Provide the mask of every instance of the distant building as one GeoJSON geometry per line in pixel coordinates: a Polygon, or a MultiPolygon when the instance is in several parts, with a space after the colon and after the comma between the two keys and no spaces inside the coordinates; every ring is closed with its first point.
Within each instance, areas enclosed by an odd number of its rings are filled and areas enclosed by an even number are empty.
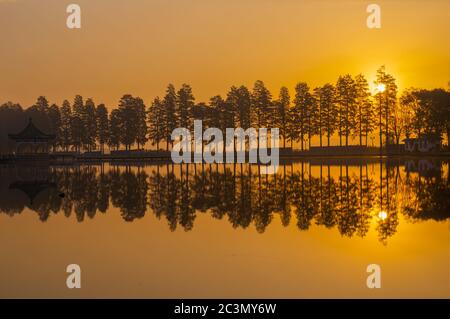
{"type": "Polygon", "coordinates": [[[423,135],[423,136],[416,138],[407,138],[403,140],[405,144],[405,151],[408,152],[429,152],[436,151],[440,150],[442,141],[440,137],[439,136],[431,135],[423,135]]]}
{"type": "Polygon", "coordinates": [[[50,144],[55,140],[56,136],[51,134],[45,134],[34,125],[31,118],[30,118],[27,126],[20,132],[16,134],[8,134],[9,138],[15,141],[15,155],[31,155],[48,154],[50,144]]]}

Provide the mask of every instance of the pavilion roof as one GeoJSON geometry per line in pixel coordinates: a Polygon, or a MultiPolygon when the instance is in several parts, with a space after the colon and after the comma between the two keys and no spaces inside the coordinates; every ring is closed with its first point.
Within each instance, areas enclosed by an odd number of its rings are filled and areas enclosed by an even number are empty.
{"type": "Polygon", "coordinates": [[[37,196],[40,193],[44,190],[54,188],[56,188],[56,184],[51,182],[45,181],[18,181],[9,185],[9,189],[16,189],[20,190],[25,193],[28,197],[30,201],[30,204],[33,205],[34,200],[37,196]]]}
{"type": "Polygon", "coordinates": [[[36,127],[33,123],[31,118],[30,117],[28,125],[20,132],[16,134],[8,134],[9,138],[10,138],[17,141],[18,140],[23,140],[30,141],[28,140],[39,141],[47,141],[52,140],[56,138],[56,136],[52,134],[48,134],[44,133],[36,127]]]}

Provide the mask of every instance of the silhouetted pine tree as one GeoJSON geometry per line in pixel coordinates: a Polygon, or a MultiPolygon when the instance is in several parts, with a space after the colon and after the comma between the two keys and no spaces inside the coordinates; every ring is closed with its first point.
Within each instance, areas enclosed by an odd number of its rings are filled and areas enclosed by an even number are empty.
{"type": "Polygon", "coordinates": [[[96,109],[97,134],[96,138],[98,143],[100,147],[100,151],[104,154],[104,145],[108,142],[109,132],[109,126],[108,111],[104,104],[99,104],[96,109]]]}
{"type": "Polygon", "coordinates": [[[308,131],[308,111],[313,103],[313,99],[308,86],[306,82],[301,82],[296,85],[295,89],[296,95],[295,93],[294,105],[291,113],[293,124],[292,128],[293,132],[291,133],[295,141],[296,140],[300,140],[301,146],[301,150],[304,150],[304,138],[308,131]]]}
{"type": "Polygon", "coordinates": [[[121,121],[120,112],[118,109],[114,109],[110,114],[109,127],[109,133],[108,144],[110,148],[114,150],[118,150],[120,145],[121,133],[121,121]]]}
{"type": "Polygon", "coordinates": [[[156,143],[157,150],[159,150],[159,143],[165,139],[165,126],[166,121],[165,117],[166,115],[164,111],[164,105],[163,100],[162,102],[158,96],[153,101],[149,108],[148,113],[148,123],[149,139],[154,143],[156,143]]]}
{"type": "Polygon", "coordinates": [[[355,123],[356,103],[355,104],[356,96],[356,92],[355,83],[351,76],[347,74],[348,75],[343,76],[339,76],[336,85],[336,100],[338,104],[339,108],[339,128],[340,146],[342,146],[342,136],[345,136],[345,146],[348,146],[348,139],[355,127],[355,123]]]}
{"type": "Polygon", "coordinates": [[[83,120],[82,120],[84,109],[83,99],[81,95],[76,95],[72,107],[71,131],[71,136],[72,144],[76,151],[80,152],[83,141],[85,138],[84,136],[86,132],[85,131],[83,120]]]}
{"type": "MultiPolygon", "coordinates": [[[[261,128],[266,127],[270,118],[271,111],[272,107],[272,99],[270,91],[267,89],[262,81],[259,80],[255,82],[252,94],[252,104],[251,109],[253,117],[252,121],[257,128],[261,128]]],[[[258,139],[258,149],[259,147],[259,137],[258,139]]]]}
{"type": "Polygon", "coordinates": [[[130,150],[131,146],[136,142],[138,131],[138,115],[135,98],[129,94],[125,94],[121,99],[119,103],[118,113],[120,120],[120,142],[124,145],[126,150],[130,150]]]}
{"type": "Polygon", "coordinates": [[[82,114],[82,120],[84,128],[83,141],[85,148],[89,151],[96,148],[97,127],[96,116],[96,108],[94,103],[92,99],[88,98],[85,103],[82,114]]]}
{"type": "Polygon", "coordinates": [[[169,84],[166,90],[166,94],[163,101],[164,111],[164,115],[163,117],[165,121],[165,136],[164,138],[166,142],[166,150],[170,149],[169,148],[169,143],[173,144],[171,140],[171,134],[173,130],[177,128],[177,119],[176,115],[177,103],[177,98],[175,89],[173,85],[169,84]]]}
{"type": "Polygon", "coordinates": [[[390,134],[389,124],[392,120],[393,112],[397,102],[397,86],[395,82],[395,78],[391,75],[386,72],[385,66],[381,66],[377,71],[377,74],[375,84],[378,85],[383,84],[385,89],[384,92],[377,92],[376,97],[376,101],[378,102],[378,106],[376,110],[378,117],[382,119],[379,120],[380,140],[380,144],[382,139],[381,136],[384,129],[385,140],[385,144],[388,145],[389,144],[390,134]]]}
{"type": "Polygon", "coordinates": [[[176,111],[177,121],[180,127],[191,129],[192,124],[192,109],[195,103],[195,99],[192,93],[192,88],[187,84],[182,84],[182,87],[178,90],[177,95],[177,106],[176,111]]]}
{"type": "Polygon", "coordinates": [[[363,145],[363,136],[365,136],[365,144],[367,147],[368,134],[373,130],[374,115],[372,102],[370,98],[371,95],[369,90],[368,83],[364,76],[362,74],[358,74],[355,78],[355,83],[356,97],[355,101],[356,105],[356,113],[355,115],[356,127],[359,137],[359,145],[363,145]]]}
{"type": "Polygon", "coordinates": [[[137,124],[136,141],[138,148],[139,149],[145,146],[145,144],[148,140],[147,134],[148,132],[146,107],[143,101],[140,97],[136,97],[134,100],[137,119],[137,124]]]}
{"type": "Polygon", "coordinates": [[[61,139],[61,147],[66,151],[68,151],[70,146],[72,143],[72,134],[71,136],[72,130],[71,124],[72,120],[72,113],[70,103],[66,100],[64,100],[62,104],[61,111],[61,133],[60,131],[61,139]]]}
{"type": "Polygon", "coordinates": [[[336,105],[334,99],[334,95],[335,91],[333,86],[328,83],[323,86],[316,88],[314,91],[316,100],[318,101],[319,112],[318,114],[319,118],[318,122],[320,138],[320,146],[322,146],[322,135],[325,134],[327,138],[327,146],[330,146],[330,138],[334,133],[336,129],[337,123],[337,110],[336,105]]]}
{"type": "Polygon", "coordinates": [[[227,95],[227,99],[232,105],[232,107],[235,111],[235,124],[244,129],[251,127],[251,103],[252,105],[251,95],[250,91],[244,86],[237,88],[233,86],[230,90],[227,95]]]}
{"type": "Polygon", "coordinates": [[[58,105],[54,104],[52,104],[47,111],[50,122],[50,132],[51,132],[56,135],[56,139],[54,140],[53,147],[53,151],[55,151],[57,147],[57,146],[61,145],[61,114],[58,105]]]}
{"type": "Polygon", "coordinates": [[[288,115],[290,107],[290,97],[288,89],[285,86],[280,89],[278,101],[277,99],[276,103],[276,110],[274,118],[274,126],[278,128],[283,139],[283,148],[287,147],[286,146],[286,142],[288,125],[289,125],[288,120],[289,119],[288,115]]]}

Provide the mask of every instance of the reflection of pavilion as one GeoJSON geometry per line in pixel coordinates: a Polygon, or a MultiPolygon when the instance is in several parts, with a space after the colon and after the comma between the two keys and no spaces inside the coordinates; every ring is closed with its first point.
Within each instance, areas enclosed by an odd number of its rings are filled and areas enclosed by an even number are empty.
{"type": "Polygon", "coordinates": [[[433,176],[437,177],[441,175],[441,168],[442,170],[440,163],[431,159],[421,159],[417,160],[409,160],[405,161],[405,170],[409,173],[418,173],[422,176],[427,176],[431,177],[433,176]]]}
{"type": "Polygon", "coordinates": [[[56,188],[56,184],[46,181],[18,181],[11,184],[10,183],[9,189],[16,189],[21,191],[27,195],[29,199],[30,206],[33,206],[34,199],[36,198],[38,194],[45,190],[52,188],[56,188]]]}
{"type": "Polygon", "coordinates": [[[15,153],[17,155],[37,155],[48,154],[49,150],[49,144],[57,137],[52,134],[45,134],[34,125],[30,117],[28,125],[18,134],[8,134],[9,138],[16,142],[15,153]]]}

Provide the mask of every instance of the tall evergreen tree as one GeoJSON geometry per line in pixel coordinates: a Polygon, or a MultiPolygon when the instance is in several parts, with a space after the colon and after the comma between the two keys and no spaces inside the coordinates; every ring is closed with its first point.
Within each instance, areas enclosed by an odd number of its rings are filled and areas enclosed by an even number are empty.
{"type": "Polygon", "coordinates": [[[304,139],[308,131],[308,127],[309,121],[308,113],[313,103],[313,99],[308,86],[306,82],[301,82],[296,85],[295,90],[295,94],[294,105],[291,114],[291,118],[294,124],[292,128],[293,130],[293,135],[295,140],[300,140],[301,146],[301,150],[304,150],[304,139]]]}
{"type": "Polygon", "coordinates": [[[82,113],[82,120],[84,128],[83,143],[85,147],[88,151],[92,151],[96,146],[97,129],[96,112],[96,108],[94,103],[92,99],[88,98],[85,103],[82,113]]]}
{"type": "Polygon", "coordinates": [[[233,86],[230,90],[227,95],[227,99],[231,104],[233,109],[235,113],[235,126],[239,125],[240,128],[246,129],[251,127],[251,106],[252,102],[251,95],[250,91],[245,86],[235,87],[233,86]]]}
{"type": "Polygon", "coordinates": [[[137,120],[137,123],[136,142],[139,150],[142,145],[142,148],[144,148],[145,144],[148,140],[147,134],[148,132],[146,107],[142,99],[138,97],[137,96],[134,100],[137,120]]]}
{"type": "Polygon", "coordinates": [[[153,101],[149,108],[148,113],[148,123],[149,137],[152,142],[156,144],[157,151],[159,147],[160,142],[164,140],[166,136],[165,133],[165,124],[166,122],[164,108],[164,104],[158,96],[153,101]]]}
{"type": "Polygon", "coordinates": [[[267,126],[268,122],[270,119],[269,115],[271,110],[272,104],[272,99],[270,91],[267,89],[262,81],[259,80],[255,82],[252,94],[252,109],[254,117],[254,122],[257,128],[261,128],[267,126]]]}
{"type": "Polygon", "coordinates": [[[71,126],[72,116],[72,112],[70,104],[67,100],[64,100],[62,104],[61,111],[61,128],[60,132],[61,140],[61,144],[62,148],[67,152],[72,142],[71,137],[72,130],[71,126]]]}
{"type": "Polygon", "coordinates": [[[316,135],[320,134],[321,123],[318,121],[322,120],[319,117],[319,106],[318,102],[314,97],[314,95],[310,93],[309,95],[310,97],[310,101],[307,106],[306,112],[307,122],[306,120],[307,125],[308,139],[308,150],[309,148],[310,150],[311,146],[312,137],[316,135]]]}
{"type": "Polygon", "coordinates": [[[109,127],[109,133],[108,144],[110,148],[114,150],[118,150],[120,145],[121,136],[122,132],[121,131],[122,129],[120,112],[118,109],[114,109],[110,114],[109,127]]]}
{"type": "MultiPolygon", "coordinates": [[[[223,99],[220,95],[216,95],[210,99],[210,106],[214,116],[210,122],[211,126],[218,128],[224,132],[226,131],[226,128],[234,127],[233,118],[233,113],[232,106],[231,102],[223,99]]],[[[223,146],[225,151],[225,147],[227,147],[224,140],[223,146]]]]}
{"type": "Polygon", "coordinates": [[[192,124],[192,109],[195,103],[195,99],[192,93],[192,88],[187,84],[182,84],[182,87],[178,90],[177,95],[177,106],[176,113],[178,122],[180,127],[191,129],[192,124]]]}
{"type": "Polygon", "coordinates": [[[124,145],[126,150],[130,150],[131,146],[136,142],[138,131],[138,114],[136,106],[136,100],[131,95],[127,94],[120,99],[119,104],[118,113],[120,120],[120,142],[124,145]]]}
{"type": "MultiPolygon", "coordinates": [[[[234,109],[232,103],[228,100],[223,100],[223,98],[220,104],[220,121],[221,125],[218,127],[222,128],[223,132],[225,132],[226,128],[232,128],[235,126],[234,122],[235,118],[234,109]]],[[[218,97],[221,99],[220,95],[218,97]]]]}
{"type": "Polygon", "coordinates": [[[286,148],[286,142],[288,126],[289,124],[288,117],[290,106],[290,97],[288,89],[285,86],[280,89],[278,100],[276,102],[276,113],[274,117],[274,125],[280,130],[280,134],[283,138],[283,148],[286,148]]]}
{"type": "Polygon", "coordinates": [[[49,112],[49,104],[47,100],[44,96],[39,96],[34,104],[30,107],[24,110],[27,117],[33,119],[34,124],[41,128],[45,132],[51,132],[52,128],[48,114],[49,112]]]}
{"type": "Polygon", "coordinates": [[[166,150],[170,149],[169,148],[169,144],[173,144],[171,140],[171,134],[173,130],[177,128],[177,119],[176,115],[177,105],[177,97],[176,93],[175,88],[172,84],[169,84],[166,90],[166,94],[163,101],[164,111],[164,115],[163,117],[165,121],[165,132],[166,150]]]}
{"type": "Polygon", "coordinates": [[[356,112],[355,117],[356,129],[355,133],[359,136],[359,145],[363,145],[363,136],[366,136],[366,144],[367,146],[367,136],[371,130],[373,121],[374,121],[374,116],[371,99],[371,95],[369,89],[368,82],[362,74],[358,74],[355,78],[355,84],[356,96],[355,100],[356,106],[356,112]]]}
{"type": "Polygon", "coordinates": [[[394,108],[396,107],[397,99],[397,86],[395,82],[395,78],[391,75],[386,72],[385,66],[381,66],[377,71],[376,79],[375,83],[377,86],[384,85],[384,92],[378,92],[376,96],[378,103],[377,114],[381,120],[379,121],[380,139],[380,144],[383,130],[384,130],[385,140],[386,145],[388,145],[391,137],[390,132],[389,123],[391,122],[394,115],[394,108]]]}
{"type": "Polygon", "coordinates": [[[224,115],[225,105],[224,107],[225,102],[223,98],[219,95],[217,95],[210,98],[209,105],[214,115],[209,122],[209,126],[217,128],[224,130],[226,127],[224,119],[224,115]]]}
{"type": "Polygon", "coordinates": [[[76,95],[73,102],[72,107],[71,130],[72,144],[74,148],[77,152],[80,152],[82,144],[85,139],[85,134],[86,132],[83,121],[84,105],[82,96],[76,95]]]}
{"type": "Polygon", "coordinates": [[[71,134],[72,138],[71,143],[73,147],[76,152],[80,152],[81,150],[82,142],[81,138],[82,138],[84,128],[83,123],[81,119],[78,115],[74,115],[71,119],[71,134]]]}
{"type": "Polygon", "coordinates": [[[405,137],[410,138],[414,133],[418,136],[420,136],[420,132],[423,124],[423,120],[417,121],[414,119],[419,118],[423,119],[424,118],[423,114],[419,114],[420,110],[420,106],[418,97],[414,88],[409,88],[403,92],[400,98],[400,104],[403,111],[403,115],[405,119],[405,137]]]}
{"type": "Polygon", "coordinates": [[[39,96],[37,99],[36,104],[35,102],[34,106],[37,110],[38,111],[43,113],[47,113],[48,111],[49,105],[48,100],[44,97],[46,96],[39,96]]]}
{"type": "Polygon", "coordinates": [[[207,104],[203,102],[200,102],[196,104],[192,110],[192,116],[194,120],[202,120],[202,122],[203,128],[207,128],[212,127],[211,124],[214,117],[211,113],[213,113],[209,110],[211,109],[207,104]]]}
{"type": "Polygon", "coordinates": [[[50,122],[50,132],[51,132],[56,135],[56,138],[53,145],[53,151],[55,151],[57,146],[61,145],[61,114],[58,105],[54,104],[53,104],[49,107],[48,111],[48,115],[50,122]]]}
{"type": "Polygon", "coordinates": [[[98,104],[96,110],[96,114],[97,134],[96,139],[100,147],[100,151],[104,154],[104,145],[108,142],[109,130],[109,126],[108,111],[104,104],[98,104]]]}
{"type": "Polygon", "coordinates": [[[322,88],[322,103],[324,112],[323,113],[323,120],[325,125],[327,138],[327,146],[330,146],[330,138],[334,133],[336,129],[337,123],[337,109],[335,101],[335,89],[332,84],[326,83],[322,88]]]}
{"type": "Polygon", "coordinates": [[[348,74],[343,76],[339,76],[336,86],[336,100],[338,104],[339,108],[339,130],[340,146],[342,146],[342,136],[345,136],[345,146],[348,146],[348,141],[349,137],[354,129],[355,125],[355,116],[356,102],[355,104],[356,94],[355,83],[351,76],[348,74]]]}
{"type": "Polygon", "coordinates": [[[335,101],[334,102],[335,96],[334,98],[335,91],[333,85],[328,83],[323,86],[319,87],[314,90],[315,98],[318,104],[318,121],[317,119],[318,132],[320,139],[320,146],[323,146],[322,139],[322,135],[325,135],[327,138],[327,146],[330,146],[330,138],[334,133],[336,129],[336,123],[337,111],[335,101]]]}
{"type": "MultiPolygon", "coordinates": [[[[258,128],[263,128],[268,126],[271,120],[272,106],[272,97],[270,92],[265,86],[263,82],[259,80],[257,80],[254,85],[252,95],[252,104],[251,109],[253,116],[253,121],[254,125],[258,128]]],[[[258,150],[260,145],[259,142],[259,137],[258,139],[257,144],[258,150]]]]}

